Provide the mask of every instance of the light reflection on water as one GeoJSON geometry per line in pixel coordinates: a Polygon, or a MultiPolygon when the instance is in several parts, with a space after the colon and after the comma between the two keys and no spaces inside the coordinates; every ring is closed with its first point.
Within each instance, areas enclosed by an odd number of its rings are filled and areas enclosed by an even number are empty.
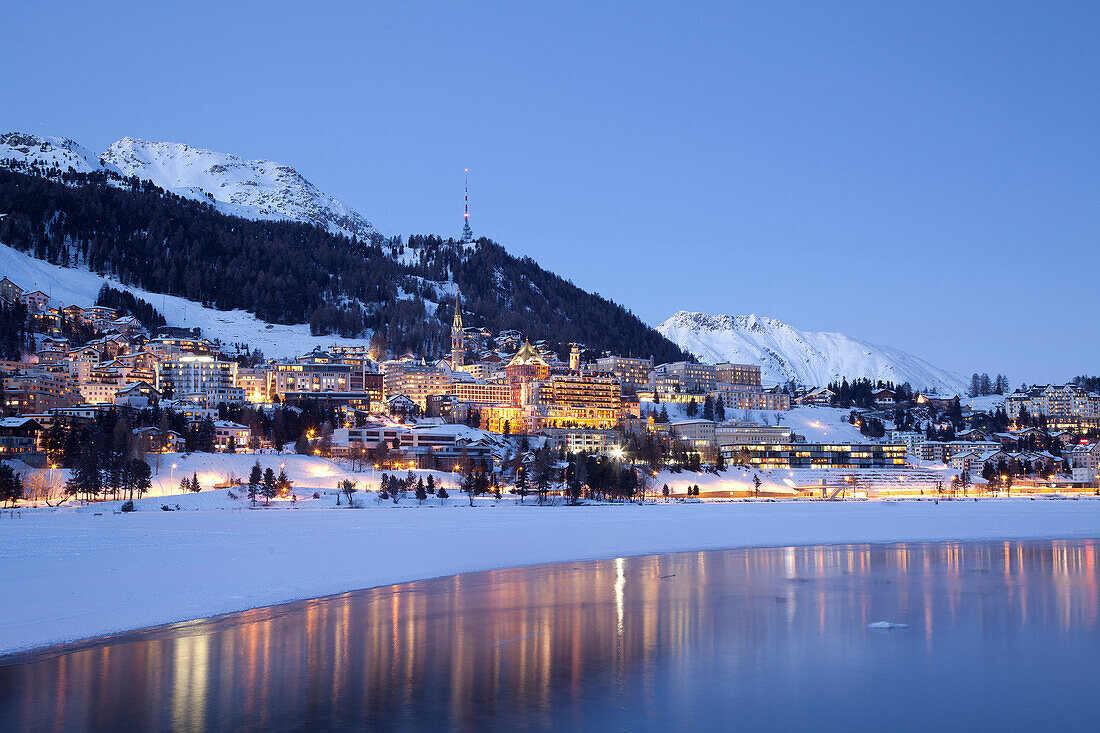
{"type": "Polygon", "coordinates": [[[561,729],[850,729],[1091,730],[1099,712],[1092,690],[1100,681],[1097,545],[1095,541],[780,548],[640,557],[489,572],[381,588],[128,635],[0,667],[0,730],[561,729]],[[908,629],[885,632],[865,628],[879,619],[910,624],[908,629]]]}

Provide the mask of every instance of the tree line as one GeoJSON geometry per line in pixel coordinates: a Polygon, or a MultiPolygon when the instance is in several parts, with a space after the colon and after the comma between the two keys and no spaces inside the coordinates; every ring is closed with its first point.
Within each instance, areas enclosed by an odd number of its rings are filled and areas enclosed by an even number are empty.
{"type": "Polygon", "coordinates": [[[0,211],[12,212],[0,222],[0,240],[39,259],[113,275],[124,284],[188,299],[220,310],[243,309],[270,323],[309,324],[313,334],[355,337],[371,333],[376,346],[391,354],[437,355],[446,345],[453,302],[449,280],[459,287],[470,321],[494,330],[517,329],[531,337],[563,345],[581,341],[593,348],[672,361],[691,357],[623,307],[547,271],[529,258],[515,258],[489,239],[479,239],[474,247],[434,236],[386,237],[375,235],[366,241],[333,234],[313,225],[288,221],[254,221],[222,214],[208,204],[186,199],[134,178],[68,172],[56,178],[39,177],[0,168],[0,211]]]}

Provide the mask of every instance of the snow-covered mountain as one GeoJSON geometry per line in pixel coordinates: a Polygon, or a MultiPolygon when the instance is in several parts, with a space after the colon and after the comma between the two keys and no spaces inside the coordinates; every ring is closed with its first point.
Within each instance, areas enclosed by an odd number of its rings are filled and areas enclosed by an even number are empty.
{"type": "Polygon", "coordinates": [[[850,379],[862,377],[899,383],[908,382],[916,389],[925,389],[948,393],[964,393],[966,384],[960,375],[938,368],[922,359],[892,347],[876,345],[841,333],[802,331],[777,320],[752,314],[747,316],[714,315],[698,312],[678,311],[655,329],[702,361],[714,363],[727,362],[760,364],[765,382],[777,383],[792,380],[805,386],[822,386],[844,377],[850,379]]]}
{"type": "Polygon", "coordinates": [[[35,169],[35,173],[54,168],[62,172],[72,169],[81,173],[104,171],[151,181],[159,187],[185,197],[211,203],[221,212],[256,220],[293,220],[317,225],[337,234],[366,239],[376,230],[361,214],[335,198],[321,191],[292,167],[266,160],[246,160],[241,157],[179,143],[153,142],[126,137],[112,144],[102,156],[96,155],[71,139],[46,137],[19,133],[0,134],[0,160],[13,161],[14,167],[35,169]]]}
{"type": "Polygon", "coordinates": [[[10,161],[20,168],[45,170],[56,169],[64,173],[70,169],[80,173],[86,173],[102,170],[107,166],[100,160],[100,156],[93,153],[73,140],[59,137],[43,137],[35,135],[13,132],[0,135],[0,160],[10,161]]]}

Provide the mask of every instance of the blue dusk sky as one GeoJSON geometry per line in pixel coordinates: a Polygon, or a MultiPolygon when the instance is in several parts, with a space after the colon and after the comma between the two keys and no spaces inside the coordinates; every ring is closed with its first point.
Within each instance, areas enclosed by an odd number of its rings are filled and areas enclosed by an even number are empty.
{"type": "Polygon", "coordinates": [[[1006,372],[1013,383],[1057,380],[1100,371],[1100,341],[1095,336],[1100,213],[1100,3],[562,3],[60,3],[6,2],[0,58],[0,129],[71,137],[97,152],[123,136],[173,141],[292,164],[322,189],[358,209],[385,234],[460,233],[463,167],[470,167],[473,230],[627,307],[654,326],[678,309],[773,316],[803,329],[834,330],[905,349],[957,372],[1006,372]]]}

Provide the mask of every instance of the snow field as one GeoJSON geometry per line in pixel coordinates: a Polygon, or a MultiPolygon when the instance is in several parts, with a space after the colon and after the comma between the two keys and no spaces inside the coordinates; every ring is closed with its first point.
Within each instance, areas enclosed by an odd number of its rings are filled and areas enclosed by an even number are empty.
{"type": "Polygon", "coordinates": [[[759,546],[918,541],[1078,538],[1100,537],[1100,501],[1005,500],[993,501],[796,502],[792,501],[535,507],[503,501],[500,506],[468,508],[463,497],[426,502],[422,508],[408,497],[397,507],[367,503],[368,509],[297,510],[247,509],[247,501],[237,500],[238,511],[212,509],[218,491],[179,498],[180,507],[195,501],[197,511],[144,511],[157,499],[143,499],[140,512],[114,515],[106,503],[80,509],[26,511],[0,516],[0,566],[5,569],[0,614],[6,620],[0,654],[135,629],[411,580],[506,567],[643,554],[759,546]]]}

